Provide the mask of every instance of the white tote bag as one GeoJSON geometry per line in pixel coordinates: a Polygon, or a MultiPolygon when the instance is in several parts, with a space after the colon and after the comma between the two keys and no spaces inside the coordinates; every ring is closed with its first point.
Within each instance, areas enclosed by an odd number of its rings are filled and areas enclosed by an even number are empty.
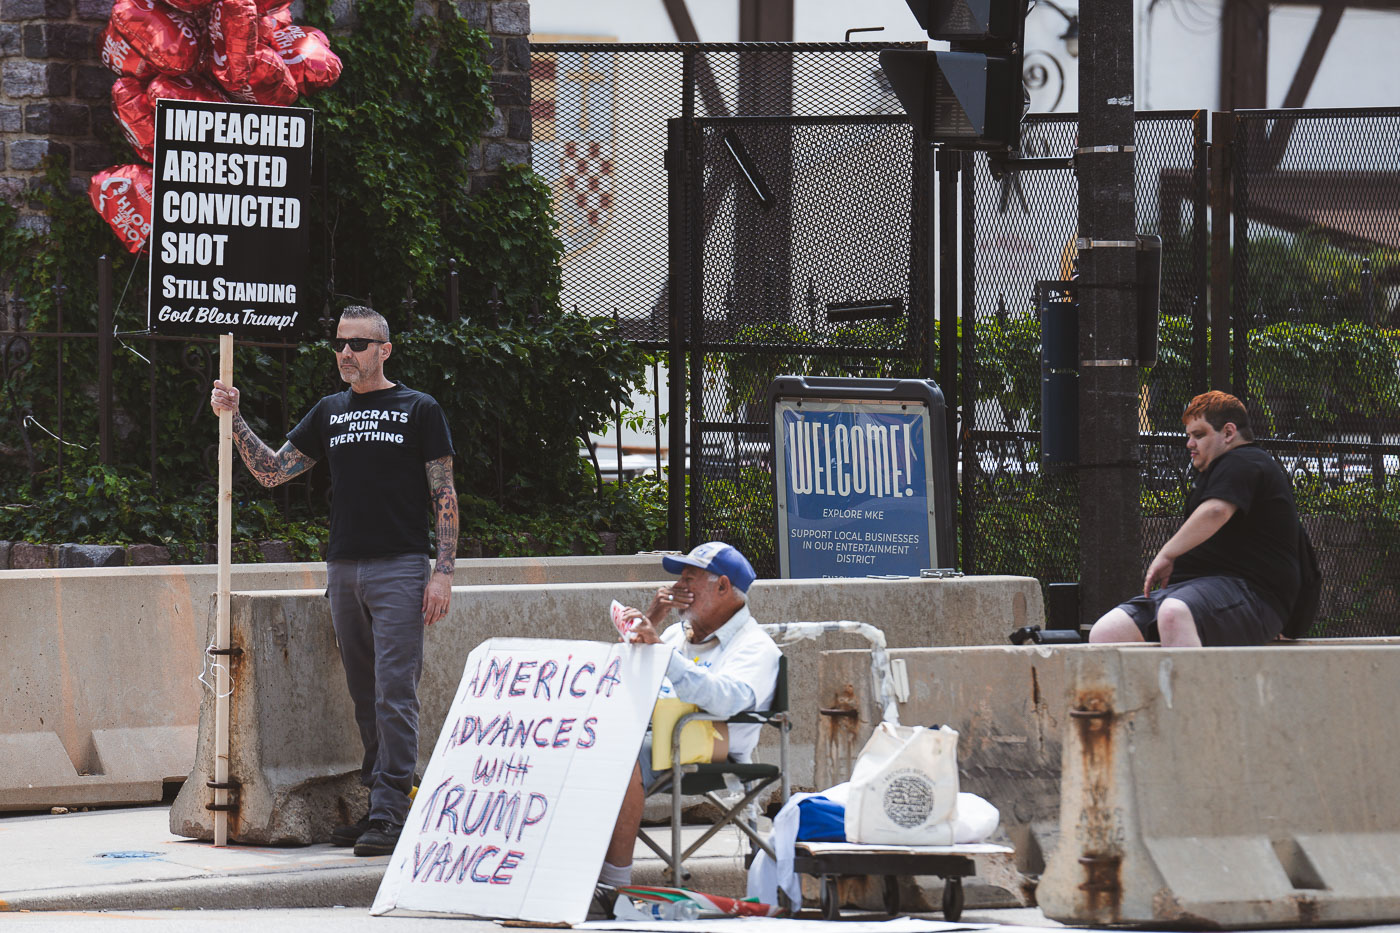
{"type": "Polygon", "coordinates": [[[845,817],[846,840],[853,843],[897,845],[953,845],[959,786],[957,759],[958,732],[945,727],[901,726],[882,721],[859,755],[853,770],[845,817]]]}

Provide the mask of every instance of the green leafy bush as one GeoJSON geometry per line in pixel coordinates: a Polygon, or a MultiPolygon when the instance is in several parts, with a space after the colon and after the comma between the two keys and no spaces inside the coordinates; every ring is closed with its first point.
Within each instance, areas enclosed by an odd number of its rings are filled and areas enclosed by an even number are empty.
{"type": "MultiPolygon", "coordinates": [[[[317,111],[313,201],[306,214],[313,235],[305,305],[314,317],[353,302],[371,302],[389,317],[396,344],[388,375],[440,398],[453,429],[465,529],[507,551],[523,542],[555,552],[598,545],[598,532],[627,528],[625,540],[654,543],[653,487],[601,487],[579,452],[581,436],[601,426],[643,378],[643,353],[618,338],[613,322],[566,315],[559,305],[559,244],[547,187],[524,166],[505,166],[488,186],[477,177],[480,135],[493,119],[488,37],[470,28],[450,2],[423,7],[407,0],[359,0],[356,32],[334,39],[346,68],[338,86],[306,103],[317,111]],[[447,320],[443,283],[447,258],[457,258],[462,320],[447,320]]],[[[115,426],[111,467],[98,465],[95,340],[65,340],[62,398],[56,382],[58,343],[35,337],[30,354],[9,357],[0,397],[0,537],[61,541],[162,542],[196,554],[212,536],[215,423],[206,402],[215,369],[212,342],[165,343],[128,335],[113,357],[115,426]],[[33,425],[58,430],[60,405],[66,446],[60,479],[57,444],[33,425]]],[[[53,163],[42,192],[50,229],[42,235],[18,227],[14,210],[0,202],[0,286],[24,301],[31,331],[62,330],[89,333],[97,328],[96,257],[113,255],[118,330],[130,333],[144,327],[144,267],[123,252],[82,193],[72,192],[66,167],[53,163]]],[[[321,394],[341,388],[324,344],[283,349],[237,346],[234,379],[243,391],[245,418],[273,447],[321,394]]],[[[237,467],[236,535],[290,539],[307,557],[318,552],[325,519],[324,466],[290,494],[260,489],[237,467]]],[[[330,4],[312,1],[307,16],[327,26],[330,4]]]]}

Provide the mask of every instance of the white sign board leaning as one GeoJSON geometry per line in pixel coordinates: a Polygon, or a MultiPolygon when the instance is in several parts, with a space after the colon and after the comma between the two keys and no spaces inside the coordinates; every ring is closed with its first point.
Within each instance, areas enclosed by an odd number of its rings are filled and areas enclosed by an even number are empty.
{"type": "Polygon", "coordinates": [[[473,651],[370,913],[378,915],[397,909],[545,922],[575,923],[585,920],[605,851],[672,651],[666,646],[535,639],[486,640],[473,651]]]}

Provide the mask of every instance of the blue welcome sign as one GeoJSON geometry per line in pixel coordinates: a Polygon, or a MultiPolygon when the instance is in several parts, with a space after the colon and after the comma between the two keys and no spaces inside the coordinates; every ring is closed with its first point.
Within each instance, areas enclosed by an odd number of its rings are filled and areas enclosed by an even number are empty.
{"type": "Polygon", "coordinates": [[[942,393],[927,381],[780,377],[769,390],[773,418],[779,570],[783,578],[843,577],[892,574],[917,576],[922,569],[951,566],[954,560],[942,393]]]}

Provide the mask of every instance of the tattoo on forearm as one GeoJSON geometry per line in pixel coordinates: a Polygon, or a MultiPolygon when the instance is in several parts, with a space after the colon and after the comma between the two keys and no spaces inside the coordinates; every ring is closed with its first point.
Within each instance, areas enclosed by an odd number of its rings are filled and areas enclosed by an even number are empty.
{"type": "Polygon", "coordinates": [[[437,573],[452,574],[455,569],[455,558],[459,529],[458,504],[453,480],[452,457],[448,456],[426,462],[426,470],[434,512],[438,556],[434,569],[437,573]]]}
{"type": "Polygon", "coordinates": [[[268,487],[276,486],[307,470],[315,464],[315,460],[305,456],[289,442],[285,443],[280,450],[275,452],[255,434],[240,414],[235,413],[233,423],[233,440],[248,469],[261,484],[268,487]]]}

